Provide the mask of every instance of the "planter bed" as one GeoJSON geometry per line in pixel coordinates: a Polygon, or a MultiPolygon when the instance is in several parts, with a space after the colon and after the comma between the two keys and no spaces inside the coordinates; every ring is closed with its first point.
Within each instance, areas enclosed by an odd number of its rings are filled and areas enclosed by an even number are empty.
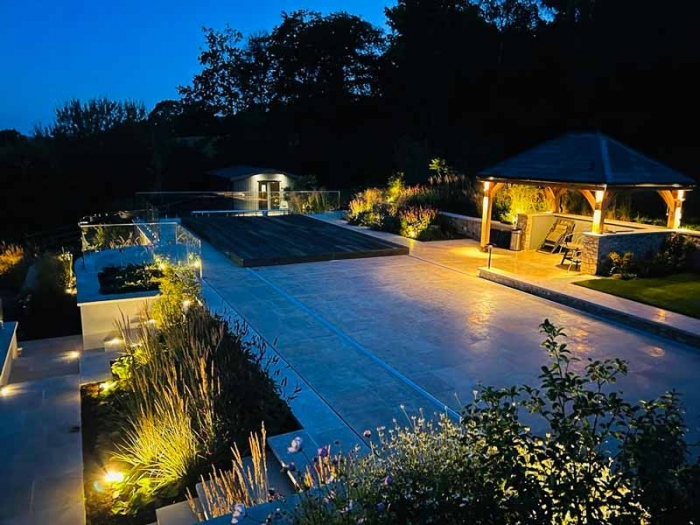
{"type": "Polygon", "coordinates": [[[143,265],[129,264],[125,266],[106,266],[97,274],[100,286],[100,293],[106,295],[158,290],[158,279],[162,277],[162,273],[157,267],[150,265],[143,265]]]}

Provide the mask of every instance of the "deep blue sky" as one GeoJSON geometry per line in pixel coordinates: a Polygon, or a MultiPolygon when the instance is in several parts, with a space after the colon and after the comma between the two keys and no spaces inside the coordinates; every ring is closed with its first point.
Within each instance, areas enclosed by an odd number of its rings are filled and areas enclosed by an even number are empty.
{"type": "Polygon", "coordinates": [[[103,96],[113,99],[134,99],[143,101],[149,111],[158,100],[177,97],[176,85],[188,84],[198,69],[197,56],[203,43],[202,26],[221,28],[227,23],[245,35],[270,29],[280,21],[280,12],[307,9],[325,13],[342,10],[359,15],[376,25],[384,24],[383,6],[394,4],[393,0],[195,0],[0,0],[0,129],[13,128],[29,134],[36,123],[51,123],[55,107],[72,98],[86,99],[103,96]]]}

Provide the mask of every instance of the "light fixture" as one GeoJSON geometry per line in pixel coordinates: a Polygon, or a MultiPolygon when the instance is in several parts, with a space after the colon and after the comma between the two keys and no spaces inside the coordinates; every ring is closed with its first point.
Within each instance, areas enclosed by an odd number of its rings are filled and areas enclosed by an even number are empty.
{"type": "Polygon", "coordinates": [[[116,385],[116,381],[106,381],[99,384],[100,391],[107,392],[112,389],[116,385]]]}
{"type": "Polygon", "coordinates": [[[67,358],[70,359],[76,359],[80,358],[80,352],[78,351],[71,351],[67,353],[67,358]]]}
{"type": "Polygon", "coordinates": [[[113,483],[119,483],[123,481],[125,477],[123,473],[118,471],[112,470],[108,470],[104,476],[104,480],[108,483],[112,484],[113,483]]]}
{"type": "Polygon", "coordinates": [[[11,390],[9,386],[7,385],[0,387],[0,397],[4,397],[9,395],[11,392],[11,390]]]}

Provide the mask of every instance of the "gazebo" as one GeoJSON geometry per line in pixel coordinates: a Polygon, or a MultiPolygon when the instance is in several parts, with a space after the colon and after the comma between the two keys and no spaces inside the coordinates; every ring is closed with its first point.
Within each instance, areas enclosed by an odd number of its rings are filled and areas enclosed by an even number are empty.
{"type": "Polygon", "coordinates": [[[605,230],[605,210],[610,197],[616,190],[647,189],[658,191],[668,208],[667,228],[675,229],[679,227],[685,193],[698,184],[694,179],[670,168],[601,133],[569,133],[510,158],[480,172],[477,179],[483,183],[483,207],[480,244],[483,249],[489,242],[490,236],[493,196],[505,183],[535,185],[544,188],[549,198],[551,212],[559,212],[562,195],[569,190],[580,191],[591,206],[593,213],[591,233],[602,234],[605,230]]]}

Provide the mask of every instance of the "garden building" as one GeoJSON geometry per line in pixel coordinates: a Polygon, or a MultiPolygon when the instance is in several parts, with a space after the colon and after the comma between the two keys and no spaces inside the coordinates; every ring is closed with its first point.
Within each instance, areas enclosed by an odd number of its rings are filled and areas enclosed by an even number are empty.
{"type": "Polygon", "coordinates": [[[242,165],[237,165],[211,171],[207,174],[226,181],[226,191],[232,191],[235,202],[235,209],[246,210],[276,210],[286,207],[283,197],[283,191],[293,186],[294,175],[280,170],[242,165]]]}
{"type": "Polygon", "coordinates": [[[544,188],[548,199],[550,212],[537,214],[519,214],[517,227],[522,229],[522,249],[537,249],[560,220],[566,220],[580,237],[581,255],[581,272],[591,274],[598,273],[610,251],[631,252],[640,257],[657,249],[670,232],[680,227],[683,203],[687,192],[697,185],[697,181],[601,133],[569,133],[512,157],[480,172],[478,178],[483,185],[483,212],[480,244],[483,250],[489,243],[493,197],[504,184],[527,184],[544,188]],[[614,192],[656,190],[666,204],[668,217],[666,228],[652,227],[645,225],[606,219],[606,206],[614,192]],[[592,211],[592,216],[574,216],[562,213],[561,200],[566,191],[578,191],[584,196],[592,211]]]}

